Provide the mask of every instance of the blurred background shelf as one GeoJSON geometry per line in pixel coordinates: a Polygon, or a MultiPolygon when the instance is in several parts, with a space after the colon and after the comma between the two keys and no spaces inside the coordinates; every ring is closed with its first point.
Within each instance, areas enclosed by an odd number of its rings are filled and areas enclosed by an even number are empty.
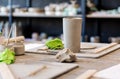
{"type": "MultiPolygon", "coordinates": [[[[48,15],[37,13],[13,13],[12,16],[15,17],[26,17],[31,18],[29,17],[38,18],[58,18],[71,17],[82,17],[82,15],[75,15],[71,16],[63,15],[56,16],[58,15],[48,15]]],[[[8,17],[9,15],[9,13],[0,13],[0,17],[8,17]]]]}
{"type": "MultiPolygon", "coordinates": [[[[22,23],[23,35],[27,38],[31,38],[31,34],[34,32],[36,32],[39,34],[43,32],[47,33],[50,36],[55,36],[53,37],[59,36],[63,33],[62,28],[62,18],[65,17],[82,17],[83,21],[82,28],[82,37],[85,38],[86,37],[88,42],[89,42],[91,37],[93,37],[97,36],[100,38],[100,42],[110,42],[109,39],[111,37],[120,37],[120,18],[120,14],[107,14],[105,15],[101,14],[99,15],[89,14],[89,10],[87,4],[88,6],[87,2],[90,0],[77,0],[77,4],[81,5],[78,7],[82,10],[81,11],[78,15],[72,16],[58,16],[52,15],[52,16],[41,14],[31,14],[33,15],[26,13],[22,13],[16,14],[18,13],[12,13],[12,22],[19,21],[23,22],[22,23]]],[[[44,9],[45,7],[46,6],[52,3],[58,4],[59,5],[61,3],[70,3],[70,0],[12,0],[13,5],[19,5],[20,8],[37,8],[44,9]]],[[[117,10],[120,5],[120,0],[91,0],[96,6],[98,10],[98,12],[104,10],[104,11],[113,10],[117,10]],[[109,1],[109,5],[108,3],[109,1]]],[[[8,17],[11,15],[4,13],[0,13],[0,21],[4,21],[4,22],[8,21],[8,17]]],[[[5,3],[9,0],[0,0],[0,6],[8,6],[8,3],[5,3]]],[[[83,39],[83,41],[87,41],[84,39],[83,39]]]]}
{"type": "Polygon", "coordinates": [[[120,18],[120,14],[89,14],[85,16],[88,18],[102,18],[100,19],[105,18],[120,18]]]}
{"type": "Polygon", "coordinates": [[[7,13],[0,13],[0,17],[8,17],[10,15],[7,13]]]}

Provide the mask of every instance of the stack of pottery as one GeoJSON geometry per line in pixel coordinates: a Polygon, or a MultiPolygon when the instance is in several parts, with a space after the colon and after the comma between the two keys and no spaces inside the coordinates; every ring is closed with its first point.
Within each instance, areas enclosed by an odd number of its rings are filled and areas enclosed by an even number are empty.
{"type": "Polygon", "coordinates": [[[44,10],[39,8],[34,8],[30,7],[32,8],[28,8],[28,12],[31,13],[44,13],[44,10]]]}
{"type": "Polygon", "coordinates": [[[95,43],[99,43],[100,41],[100,37],[98,36],[94,36],[90,37],[90,42],[95,43]]]}
{"type": "Polygon", "coordinates": [[[23,13],[27,12],[27,8],[15,8],[14,11],[16,13],[23,13]]]}
{"type": "Polygon", "coordinates": [[[0,7],[0,12],[3,13],[8,13],[9,11],[10,10],[6,7],[0,7]]]}
{"type": "Polygon", "coordinates": [[[49,5],[44,8],[46,16],[47,15],[55,15],[55,12],[56,4],[51,4],[49,5]]]}

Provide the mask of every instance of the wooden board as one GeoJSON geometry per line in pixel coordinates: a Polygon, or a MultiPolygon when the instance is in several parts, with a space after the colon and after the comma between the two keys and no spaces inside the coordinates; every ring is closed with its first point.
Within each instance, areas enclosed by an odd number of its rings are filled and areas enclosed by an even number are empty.
{"type": "Polygon", "coordinates": [[[109,68],[107,68],[101,71],[98,72],[93,76],[96,77],[104,79],[120,79],[120,64],[113,66],[109,68]]]}
{"type": "MultiPolygon", "coordinates": [[[[40,48],[46,45],[44,44],[36,43],[33,43],[29,44],[25,44],[25,51],[29,51],[28,52],[33,49],[38,48],[40,48]]],[[[81,44],[80,48],[83,49],[93,49],[97,47],[96,45],[89,43],[81,43],[81,44]]]]}
{"type": "MultiPolygon", "coordinates": [[[[0,72],[2,79],[17,79],[15,77],[8,66],[6,66],[8,65],[4,63],[0,63],[0,72]]],[[[0,79],[1,79],[1,78],[0,77],[0,79]]]]}
{"type": "Polygon", "coordinates": [[[51,79],[56,78],[56,77],[61,75],[69,71],[78,67],[78,65],[76,64],[70,64],[62,63],[50,62],[52,63],[48,62],[41,62],[38,64],[32,64],[34,63],[30,64],[30,63],[25,64],[23,63],[13,64],[9,66],[14,75],[18,78],[16,79],[51,79]],[[46,66],[46,68],[38,72],[34,75],[32,76],[28,76],[28,74],[38,69],[39,69],[40,65],[41,66],[44,65],[46,66]]]}
{"type": "Polygon", "coordinates": [[[105,50],[98,53],[93,53],[89,51],[91,50],[87,50],[76,54],[78,58],[79,57],[83,57],[94,58],[98,58],[105,55],[110,53],[120,48],[120,45],[115,45],[117,46],[114,46],[105,50]]]}
{"type": "MultiPolygon", "coordinates": [[[[77,55],[77,57],[89,57],[89,58],[97,58],[105,55],[108,54],[120,48],[120,45],[118,44],[112,46],[112,47],[109,47],[108,45],[110,45],[110,44],[105,44],[105,43],[82,43],[82,44],[85,44],[87,46],[87,44],[88,44],[88,46],[90,46],[90,44],[91,44],[92,47],[94,47],[94,49],[92,49],[90,48],[90,49],[81,49],[81,52],[75,54],[77,55]],[[93,52],[93,50],[100,49],[100,48],[107,47],[108,46],[109,48],[107,48],[105,50],[97,53],[93,52]],[[96,47],[96,48],[95,48],[96,47]]],[[[37,54],[49,54],[49,55],[56,55],[56,53],[58,53],[60,50],[45,50],[45,51],[38,50],[40,47],[32,48],[32,49],[29,49],[25,51],[29,53],[37,53],[37,54]]],[[[42,47],[42,46],[41,46],[42,47]]]]}
{"type": "MultiPolygon", "coordinates": [[[[44,50],[46,51],[42,50],[38,50],[41,48],[46,45],[42,44],[32,43],[30,44],[26,44],[25,47],[25,51],[31,53],[43,54],[47,54],[54,55],[60,51],[61,50],[44,50]]],[[[97,47],[96,44],[86,43],[81,43],[81,50],[85,50],[94,49],[97,47]]]]}

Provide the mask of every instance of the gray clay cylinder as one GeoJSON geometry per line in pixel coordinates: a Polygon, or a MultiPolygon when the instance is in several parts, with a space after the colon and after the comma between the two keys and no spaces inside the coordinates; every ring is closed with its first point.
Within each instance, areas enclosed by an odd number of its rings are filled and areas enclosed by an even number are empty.
{"type": "Polygon", "coordinates": [[[64,42],[64,46],[65,48],[69,48],[71,51],[75,53],[80,52],[80,48],[81,34],[82,20],[81,18],[63,18],[63,30],[64,42]]]}

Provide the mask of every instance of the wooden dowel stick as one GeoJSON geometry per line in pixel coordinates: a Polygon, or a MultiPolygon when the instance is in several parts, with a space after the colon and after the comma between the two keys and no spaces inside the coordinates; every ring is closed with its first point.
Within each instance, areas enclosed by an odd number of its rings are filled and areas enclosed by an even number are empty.
{"type": "Polygon", "coordinates": [[[77,79],[88,79],[94,75],[97,71],[98,70],[89,70],[85,72],[76,78],[77,79]]]}
{"type": "Polygon", "coordinates": [[[37,69],[29,73],[28,76],[32,76],[37,74],[39,72],[46,68],[46,67],[47,66],[43,65],[41,66],[37,69]]]}

